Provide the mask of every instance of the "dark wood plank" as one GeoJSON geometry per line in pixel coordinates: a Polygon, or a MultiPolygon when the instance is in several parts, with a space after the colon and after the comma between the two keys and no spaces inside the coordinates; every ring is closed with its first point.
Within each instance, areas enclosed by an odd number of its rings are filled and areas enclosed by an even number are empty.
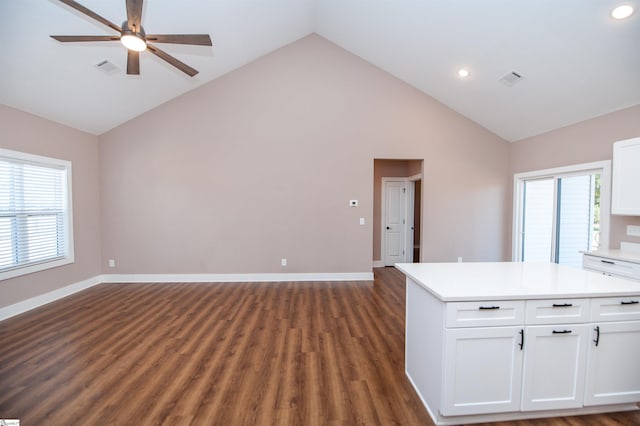
{"type": "MultiPolygon", "coordinates": [[[[404,375],[404,277],[392,268],[375,269],[375,282],[234,283],[218,284],[103,284],[0,323],[0,418],[20,418],[23,424],[88,425],[92,424],[183,425],[221,424],[228,425],[432,425],[427,413],[404,375]]],[[[492,425],[611,425],[640,425],[639,412],[498,423],[492,425]]]]}

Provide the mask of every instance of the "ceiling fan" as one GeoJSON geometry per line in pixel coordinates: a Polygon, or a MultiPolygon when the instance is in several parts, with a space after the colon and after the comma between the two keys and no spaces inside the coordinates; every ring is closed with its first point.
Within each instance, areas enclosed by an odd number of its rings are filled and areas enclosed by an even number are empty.
{"type": "Polygon", "coordinates": [[[127,20],[123,22],[121,27],[113,23],[73,0],[58,0],[69,6],[120,33],[120,36],[86,36],[80,35],[64,36],[52,35],[51,37],[61,42],[85,42],[108,41],[119,41],[128,49],[127,58],[127,74],[134,75],[140,74],[139,55],[141,51],[147,50],[192,77],[198,73],[198,71],[151,44],[149,42],[212,46],[211,37],[207,34],[171,34],[147,35],[141,24],[141,19],[143,0],[126,0],[127,20]]]}

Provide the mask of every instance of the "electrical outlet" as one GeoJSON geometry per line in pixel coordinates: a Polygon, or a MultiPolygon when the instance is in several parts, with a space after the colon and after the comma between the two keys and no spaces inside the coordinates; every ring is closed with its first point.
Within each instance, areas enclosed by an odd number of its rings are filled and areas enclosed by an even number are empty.
{"type": "Polygon", "coordinates": [[[113,259],[109,259],[108,261],[108,265],[110,268],[114,268],[115,266],[115,260],[113,259]]]}
{"type": "Polygon", "coordinates": [[[282,258],[281,261],[281,266],[287,266],[287,260],[286,258],[282,258]]]}
{"type": "Polygon", "coordinates": [[[360,218],[359,220],[359,224],[361,225],[365,225],[365,218],[360,218]]]}
{"type": "Polygon", "coordinates": [[[628,225],[627,228],[627,235],[630,236],[640,236],[640,226],[628,225]]]}
{"type": "Polygon", "coordinates": [[[462,257],[458,257],[457,260],[458,263],[462,263],[462,257]]]}

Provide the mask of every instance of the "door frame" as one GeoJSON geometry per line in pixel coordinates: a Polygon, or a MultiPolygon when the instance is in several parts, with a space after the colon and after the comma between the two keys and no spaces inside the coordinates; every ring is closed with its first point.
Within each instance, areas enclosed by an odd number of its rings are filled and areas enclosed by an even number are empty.
{"type": "MultiPolygon", "coordinates": [[[[604,160],[567,166],[514,174],[513,193],[512,238],[512,261],[519,262],[522,257],[522,224],[524,188],[524,181],[538,178],[553,178],[556,189],[558,177],[565,177],[572,174],[579,175],[588,172],[601,170],[600,186],[601,190],[600,197],[600,249],[609,249],[609,237],[611,186],[611,160],[604,160]]],[[[555,254],[556,226],[557,194],[554,188],[554,213],[552,248],[552,258],[555,254]]]]}
{"type": "MultiPolygon", "coordinates": [[[[407,218],[406,222],[408,226],[406,230],[405,247],[405,261],[408,263],[414,263],[413,255],[415,242],[414,239],[415,218],[414,214],[415,206],[415,183],[422,180],[422,173],[421,173],[407,177],[407,199],[406,206],[407,210],[406,214],[407,218]]],[[[420,222],[422,214],[416,219],[420,222]]],[[[420,213],[423,211],[420,208],[420,213]]]]}
{"type": "MultiPolygon", "coordinates": [[[[387,182],[402,182],[405,184],[404,223],[405,224],[403,232],[404,240],[404,262],[408,262],[407,257],[407,244],[408,213],[409,208],[413,209],[413,198],[409,203],[409,178],[403,177],[381,177],[381,219],[380,228],[381,236],[380,240],[381,244],[381,261],[384,266],[390,266],[386,264],[386,218],[387,214],[386,209],[386,186],[387,182]]],[[[413,255],[411,251],[411,257],[413,255]]]]}

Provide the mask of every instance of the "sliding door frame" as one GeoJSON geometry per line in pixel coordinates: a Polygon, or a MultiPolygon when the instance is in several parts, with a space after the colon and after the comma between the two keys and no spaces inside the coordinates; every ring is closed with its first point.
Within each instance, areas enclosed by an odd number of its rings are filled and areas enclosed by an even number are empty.
{"type": "Polygon", "coordinates": [[[557,180],[560,178],[586,174],[590,172],[600,172],[600,249],[609,249],[609,234],[611,187],[611,160],[600,161],[547,169],[514,174],[513,195],[512,238],[512,261],[521,261],[522,257],[523,216],[524,186],[525,181],[546,178],[554,178],[554,211],[552,243],[552,258],[555,258],[557,234],[557,180]]]}

